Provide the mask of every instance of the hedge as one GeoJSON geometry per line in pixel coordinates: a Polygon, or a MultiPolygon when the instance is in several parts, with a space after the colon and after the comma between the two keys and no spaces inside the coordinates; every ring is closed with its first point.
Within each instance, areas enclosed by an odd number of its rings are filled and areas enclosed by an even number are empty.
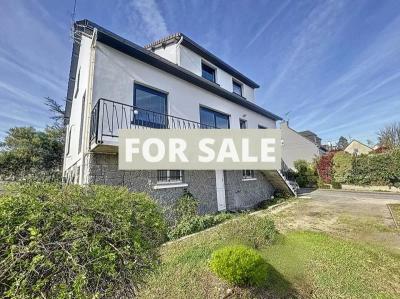
{"type": "Polygon", "coordinates": [[[334,182],[343,183],[349,182],[351,178],[352,174],[352,169],[353,157],[352,155],[348,153],[343,151],[344,152],[338,152],[333,156],[332,163],[333,171],[332,169],[333,176],[333,180],[334,182]]]}
{"type": "Polygon", "coordinates": [[[165,239],[166,230],[163,218],[156,205],[147,195],[130,193],[126,188],[105,186],[92,186],[88,187],[70,186],[61,188],[52,184],[37,184],[15,185],[0,198],[0,298],[87,298],[132,297],[145,276],[157,263],[158,247],[165,239]]]}
{"type": "Polygon", "coordinates": [[[353,158],[351,176],[346,182],[351,184],[362,185],[379,185],[398,186],[400,183],[400,149],[394,149],[394,150],[376,154],[363,155],[353,158]]]}
{"type": "Polygon", "coordinates": [[[317,167],[320,180],[326,183],[336,182],[341,184],[393,186],[400,187],[400,149],[399,148],[381,153],[371,153],[367,155],[354,156],[345,152],[332,152],[325,155],[320,158],[317,163],[317,167]]]}

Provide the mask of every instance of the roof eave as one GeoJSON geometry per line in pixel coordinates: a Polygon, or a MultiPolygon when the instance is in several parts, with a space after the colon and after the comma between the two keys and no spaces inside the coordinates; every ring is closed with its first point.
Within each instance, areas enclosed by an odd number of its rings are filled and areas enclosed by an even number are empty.
{"type": "Polygon", "coordinates": [[[207,90],[213,93],[229,100],[235,103],[276,121],[282,120],[282,118],[249,101],[243,100],[243,98],[220,87],[219,85],[209,81],[187,70],[132,42],[123,38],[100,26],[88,20],[77,21],[78,24],[84,24],[93,28],[97,28],[97,40],[115,49],[158,68],[184,80],[207,90]]]}

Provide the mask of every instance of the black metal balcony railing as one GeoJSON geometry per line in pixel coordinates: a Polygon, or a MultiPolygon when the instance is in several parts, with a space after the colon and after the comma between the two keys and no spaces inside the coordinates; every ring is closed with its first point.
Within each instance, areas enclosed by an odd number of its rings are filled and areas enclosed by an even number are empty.
{"type": "Polygon", "coordinates": [[[91,113],[90,142],[103,143],[104,137],[113,138],[118,137],[118,130],[123,129],[138,128],[173,129],[211,129],[215,127],[186,119],[152,111],[129,105],[105,99],[99,99],[93,109],[91,113]]]}

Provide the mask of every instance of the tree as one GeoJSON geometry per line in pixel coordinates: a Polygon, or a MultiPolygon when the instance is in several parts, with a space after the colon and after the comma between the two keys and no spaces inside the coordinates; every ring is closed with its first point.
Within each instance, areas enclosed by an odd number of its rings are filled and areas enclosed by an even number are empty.
{"type": "Polygon", "coordinates": [[[344,150],[348,145],[349,144],[347,139],[343,136],[340,136],[340,137],[336,145],[337,149],[340,150],[344,150]]]}
{"type": "Polygon", "coordinates": [[[387,125],[378,132],[378,136],[379,146],[384,147],[386,147],[390,149],[400,146],[400,122],[394,122],[388,125],[387,125]]]}
{"type": "Polygon", "coordinates": [[[30,179],[50,181],[60,180],[61,174],[63,151],[64,147],[60,140],[60,133],[59,131],[49,127],[42,132],[37,130],[32,127],[16,127],[10,129],[0,147],[0,175],[1,179],[14,180],[23,180],[30,179]]]}
{"type": "Polygon", "coordinates": [[[63,161],[64,139],[65,130],[64,121],[64,111],[56,101],[47,97],[45,104],[53,114],[52,118],[55,122],[51,125],[46,127],[45,131],[38,131],[32,127],[17,127],[9,129],[3,142],[0,143],[0,179],[5,180],[25,180],[29,179],[51,181],[57,181],[61,179],[61,172],[63,161]]]}

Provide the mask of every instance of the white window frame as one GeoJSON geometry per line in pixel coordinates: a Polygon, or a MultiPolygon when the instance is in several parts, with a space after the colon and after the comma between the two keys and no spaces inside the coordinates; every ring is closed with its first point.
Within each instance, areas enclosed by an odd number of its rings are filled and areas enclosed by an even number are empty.
{"type": "Polygon", "coordinates": [[[179,171],[180,173],[180,179],[171,179],[170,174],[171,170],[157,170],[157,183],[158,185],[165,184],[171,184],[182,183],[183,181],[183,170],[172,170],[175,171],[179,171]],[[166,180],[159,180],[159,171],[167,171],[167,173],[166,180]]]}
{"type": "Polygon", "coordinates": [[[242,170],[242,181],[248,181],[257,180],[257,178],[255,176],[255,171],[253,170],[242,170]]]}

